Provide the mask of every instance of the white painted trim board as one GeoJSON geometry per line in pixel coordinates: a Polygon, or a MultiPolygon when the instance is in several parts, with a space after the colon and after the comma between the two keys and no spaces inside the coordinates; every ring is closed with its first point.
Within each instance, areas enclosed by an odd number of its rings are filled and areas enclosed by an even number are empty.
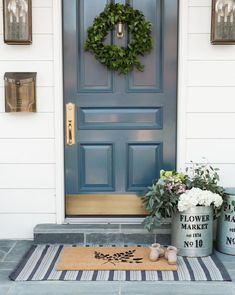
{"type": "Polygon", "coordinates": [[[62,37],[62,0],[53,1],[53,15],[54,37],[54,84],[55,112],[55,153],[56,165],[55,169],[56,177],[56,220],[57,224],[64,223],[65,219],[65,198],[64,165],[64,144],[63,111],[63,59],[62,50],[63,46],[62,37]]]}
{"type": "Polygon", "coordinates": [[[188,51],[188,1],[180,0],[179,3],[179,18],[178,41],[178,88],[177,103],[178,107],[177,114],[177,170],[185,171],[186,155],[186,118],[187,100],[186,102],[187,96],[187,81],[188,65],[187,61],[188,51]]]}

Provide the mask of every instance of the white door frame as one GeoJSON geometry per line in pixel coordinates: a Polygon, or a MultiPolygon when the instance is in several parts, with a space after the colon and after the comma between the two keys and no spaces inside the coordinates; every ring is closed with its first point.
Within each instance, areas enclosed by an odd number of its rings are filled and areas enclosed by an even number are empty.
{"type": "MultiPolygon", "coordinates": [[[[54,38],[54,86],[55,108],[55,147],[56,163],[55,167],[56,183],[56,221],[59,225],[65,222],[65,192],[64,169],[64,132],[63,99],[63,56],[62,52],[63,48],[62,35],[62,0],[53,1],[53,16],[54,38]]],[[[177,120],[177,170],[185,170],[186,154],[186,112],[187,84],[187,67],[188,21],[188,1],[183,0],[179,0],[179,22],[178,45],[178,96],[177,101],[178,105],[177,120]]],[[[87,223],[89,221],[86,217],[87,223]]]]}
{"type": "Polygon", "coordinates": [[[62,31],[62,0],[54,0],[53,3],[53,17],[54,39],[53,41],[54,45],[54,90],[55,112],[55,117],[54,121],[55,127],[55,159],[56,163],[55,168],[55,182],[56,188],[55,192],[56,212],[56,223],[60,224],[65,222],[65,193],[64,170],[64,126],[63,103],[63,56],[62,52],[63,48],[62,31]]]}
{"type": "Polygon", "coordinates": [[[186,131],[187,99],[187,90],[188,68],[188,12],[189,6],[188,1],[183,0],[179,0],[179,18],[178,41],[178,82],[177,105],[177,169],[184,171],[186,166],[186,137],[187,129],[186,131]]]}

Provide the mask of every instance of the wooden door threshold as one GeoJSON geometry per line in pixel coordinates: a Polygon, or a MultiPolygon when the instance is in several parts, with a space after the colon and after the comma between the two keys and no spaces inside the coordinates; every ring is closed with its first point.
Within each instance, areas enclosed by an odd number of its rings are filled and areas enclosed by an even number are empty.
{"type": "Polygon", "coordinates": [[[147,214],[146,210],[144,209],[142,201],[140,197],[134,194],[111,194],[107,195],[97,194],[83,194],[79,195],[66,195],[66,216],[110,216],[146,216],[147,214]]]}

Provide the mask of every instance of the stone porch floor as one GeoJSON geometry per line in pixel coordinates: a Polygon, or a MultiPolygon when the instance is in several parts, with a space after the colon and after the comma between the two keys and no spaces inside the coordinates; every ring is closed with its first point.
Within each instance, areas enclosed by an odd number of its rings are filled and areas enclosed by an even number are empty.
{"type": "Polygon", "coordinates": [[[164,295],[179,294],[184,295],[188,294],[213,295],[235,295],[235,257],[217,253],[217,254],[228,270],[234,282],[13,282],[8,279],[9,273],[13,270],[32,243],[32,241],[22,241],[0,240],[0,295],[65,295],[78,295],[82,294],[87,295],[106,295],[110,294],[123,295],[156,295],[154,294],[164,295]]]}

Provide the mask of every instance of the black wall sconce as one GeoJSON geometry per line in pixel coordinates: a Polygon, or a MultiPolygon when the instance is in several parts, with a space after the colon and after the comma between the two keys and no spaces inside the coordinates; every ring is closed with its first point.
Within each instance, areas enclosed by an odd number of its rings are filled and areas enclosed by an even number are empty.
{"type": "Polygon", "coordinates": [[[4,77],[5,83],[5,112],[36,112],[36,76],[37,74],[33,72],[29,73],[15,72],[16,73],[7,72],[4,77]]]}
{"type": "Polygon", "coordinates": [[[3,14],[4,36],[4,42],[8,44],[17,45],[31,44],[32,42],[32,0],[3,0],[3,14]]]}
{"type": "Polygon", "coordinates": [[[235,0],[212,0],[212,6],[211,29],[211,43],[214,44],[235,44],[235,0]]]}

